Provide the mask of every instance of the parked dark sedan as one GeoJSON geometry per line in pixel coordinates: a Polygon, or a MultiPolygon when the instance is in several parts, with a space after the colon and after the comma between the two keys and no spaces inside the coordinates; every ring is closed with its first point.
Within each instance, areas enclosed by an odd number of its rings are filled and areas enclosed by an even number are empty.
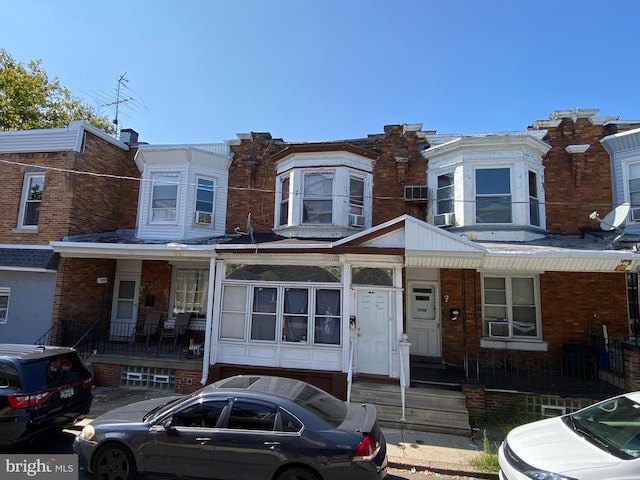
{"type": "Polygon", "coordinates": [[[73,449],[79,456],[80,467],[94,473],[97,479],[133,480],[139,473],[151,477],[185,477],[224,480],[240,479],[271,480],[346,480],[383,479],[387,470],[386,442],[377,422],[375,405],[347,403],[308,383],[288,378],[261,376],[237,376],[221,380],[184,397],[168,397],[136,403],[107,412],[85,427],[75,440],[73,449]]]}

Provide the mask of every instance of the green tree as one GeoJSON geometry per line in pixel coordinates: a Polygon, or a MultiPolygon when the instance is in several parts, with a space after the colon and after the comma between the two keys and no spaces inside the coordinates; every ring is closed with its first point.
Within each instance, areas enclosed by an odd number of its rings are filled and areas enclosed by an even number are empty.
{"type": "Polygon", "coordinates": [[[46,71],[41,66],[41,60],[31,60],[27,66],[14,60],[12,56],[4,49],[0,49],[0,131],[66,127],[71,121],[84,119],[96,127],[108,133],[115,133],[115,127],[107,117],[98,115],[95,109],[85,103],[80,99],[72,96],[69,90],[61,86],[57,77],[50,81],[46,71]]]}

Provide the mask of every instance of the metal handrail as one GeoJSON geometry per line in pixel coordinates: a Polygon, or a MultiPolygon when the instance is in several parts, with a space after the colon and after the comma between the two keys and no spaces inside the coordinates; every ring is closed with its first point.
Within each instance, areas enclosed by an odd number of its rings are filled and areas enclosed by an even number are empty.
{"type": "Polygon", "coordinates": [[[353,373],[353,364],[354,344],[354,340],[352,336],[349,340],[349,362],[347,376],[347,402],[350,402],[353,373]]]}
{"type": "Polygon", "coordinates": [[[53,323],[50,328],[33,343],[35,345],[41,345],[48,344],[49,342],[49,337],[54,328],[57,326],[57,322],[53,322],[53,323]]]}
{"type": "Polygon", "coordinates": [[[406,378],[404,365],[404,361],[402,349],[402,341],[400,340],[398,348],[400,383],[401,397],[402,411],[402,415],[401,420],[406,421],[405,413],[406,397],[406,378]]]}

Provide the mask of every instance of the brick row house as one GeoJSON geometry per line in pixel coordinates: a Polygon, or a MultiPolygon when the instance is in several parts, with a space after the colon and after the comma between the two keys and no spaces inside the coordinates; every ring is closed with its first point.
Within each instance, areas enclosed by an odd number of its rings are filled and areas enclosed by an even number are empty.
{"type": "Polygon", "coordinates": [[[69,235],[116,229],[127,225],[128,208],[135,213],[137,202],[137,189],[132,196],[126,182],[117,179],[139,173],[133,169],[133,154],[130,147],[86,123],[79,121],[70,124],[68,128],[22,131],[0,132],[0,162],[4,186],[0,199],[0,208],[3,212],[0,225],[0,343],[33,343],[48,340],[51,328],[61,316],[66,319],[86,317],[86,305],[99,305],[99,297],[90,291],[73,298],[64,293],[64,279],[59,270],[59,257],[48,242],[62,239],[69,235]]]}
{"type": "MultiPolygon", "coordinates": [[[[560,110],[520,132],[448,135],[422,129],[420,124],[390,125],[366,138],[318,142],[289,142],[255,131],[218,144],[158,145],[105,142],[123,151],[120,173],[104,168],[101,185],[114,185],[113,191],[87,188],[85,205],[68,204],[67,214],[107,208],[100,225],[86,221],[41,241],[59,257],[51,317],[60,340],[78,324],[100,334],[90,357],[98,383],[155,386],[184,392],[232,373],[270,373],[305,378],[345,398],[349,373],[365,378],[396,382],[403,373],[412,378],[446,376],[460,384],[484,382],[484,373],[526,368],[539,373],[561,371],[577,356],[580,369],[589,367],[583,356],[593,353],[592,336],[621,341],[634,340],[638,300],[637,273],[639,264],[634,226],[640,218],[635,209],[624,210],[624,204],[636,204],[639,123],[597,115],[598,110],[560,110]],[[158,328],[146,332],[145,319],[159,318],[158,328]],[[609,229],[610,213],[628,213],[609,229]],[[177,323],[186,313],[188,330],[177,323]],[[140,332],[143,350],[134,347],[140,332]]],[[[45,172],[45,193],[50,174],[78,183],[75,172],[45,172]]],[[[5,326],[13,325],[13,292],[5,326]]],[[[17,152],[11,160],[21,162],[26,153],[17,152]]],[[[15,230],[15,216],[6,230],[15,230]]]]}

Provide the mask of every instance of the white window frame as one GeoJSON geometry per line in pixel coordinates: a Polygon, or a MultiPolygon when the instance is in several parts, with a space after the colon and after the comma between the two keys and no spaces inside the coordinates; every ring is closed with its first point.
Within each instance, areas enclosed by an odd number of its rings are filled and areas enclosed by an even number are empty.
{"type": "Polygon", "coordinates": [[[202,175],[198,175],[196,178],[194,210],[194,221],[195,225],[212,226],[215,220],[214,215],[215,208],[217,187],[215,178],[202,175]],[[205,199],[199,199],[201,190],[204,194],[211,193],[211,200],[205,199]],[[206,182],[210,182],[212,186],[205,185],[201,185],[201,181],[206,182]],[[209,204],[210,204],[210,208],[202,209],[202,207],[209,204]],[[206,221],[207,214],[210,218],[206,221]]]}
{"type": "Polygon", "coordinates": [[[209,267],[197,265],[192,266],[181,264],[179,265],[174,265],[172,271],[170,306],[170,310],[175,318],[178,313],[187,312],[197,314],[197,318],[204,318],[208,309],[209,267]],[[184,298],[177,300],[177,296],[181,290],[178,289],[179,272],[193,270],[198,272],[198,279],[202,281],[202,284],[198,284],[199,288],[188,292],[186,288],[184,290],[184,298]],[[202,302],[195,302],[196,298],[202,298],[202,302]],[[192,296],[191,301],[189,301],[188,295],[192,296]],[[195,309],[196,304],[202,307],[195,309]]]}
{"type": "Polygon", "coordinates": [[[313,170],[303,172],[302,184],[303,188],[302,203],[301,208],[302,206],[302,225],[333,225],[334,220],[334,207],[336,171],[332,169],[330,170],[313,170]],[[304,209],[307,202],[330,202],[330,207],[329,211],[321,210],[319,215],[330,215],[330,219],[327,221],[310,221],[305,219],[304,209]],[[311,193],[306,190],[306,179],[314,176],[320,176],[327,180],[331,179],[331,193],[311,193]]]}
{"type": "Polygon", "coordinates": [[[436,214],[455,213],[455,176],[453,171],[439,174],[436,177],[436,183],[437,187],[436,194],[436,214]],[[451,178],[451,184],[441,187],[440,182],[441,177],[451,178]],[[450,208],[446,209],[441,206],[444,204],[450,204],[450,208]]]}
{"type": "MultiPolygon", "coordinates": [[[[511,166],[502,166],[497,165],[493,166],[486,166],[475,168],[474,175],[475,203],[475,222],[477,225],[494,224],[500,224],[509,225],[513,224],[514,219],[513,202],[513,198],[514,194],[513,189],[513,185],[512,170],[511,166]],[[489,170],[505,170],[508,172],[509,184],[509,192],[478,193],[478,172],[489,170]],[[496,199],[499,203],[503,203],[503,201],[499,199],[508,197],[509,201],[509,220],[507,221],[492,222],[488,221],[479,221],[479,214],[478,205],[480,200],[489,199],[496,199]]],[[[490,212],[492,216],[496,213],[507,212],[506,208],[490,212]]]]}
{"type": "MultiPolygon", "coordinates": [[[[328,318],[336,321],[339,329],[342,329],[342,315],[320,314],[315,313],[318,292],[325,290],[337,291],[342,303],[342,289],[336,286],[320,285],[307,285],[253,282],[223,282],[220,325],[218,333],[218,340],[225,342],[238,342],[251,344],[294,345],[312,345],[319,348],[332,348],[341,347],[345,341],[340,333],[339,343],[322,343],[316,332],[316,322],[320,319],[328,318]],[[254,297],[256,290],[261,288],[274,289],[275,312],[264,313],[266,317],[275,317],[275,330],[276,334],[274,339],[252,339],[252,322],[262,313],[254,310],[254,297]],[[297,289],[303,289],[308,291],[306,313],[296,315],[291,312],[285,312],[285,291],[292,288],[297,289]],[[307,332],[304,340],[292,341],[286,337],[285,328],[285,319],[289,316],[305,317],[307,332]],[[232,305],[227,303],[225,298],[228,288],[235,289],[244,289],[244,305],[232,305]],[[238,332],[234,334],[223,335],[223,331],[230,332],[238,332]],[[243,321],[242,329],[238,323],[242,317],[243,321]],[[241,330],[242,336],[238,335],[241,330]]],[[[340,312],[344,306],[339,305],[340,312]]]]}
{"type": "Polygon", "coordinates": [[[0,302],[0,324],[6,324],[8,320],[8,316],[10,297],[10,287],[0,287],[0,299],[2,299],[0,302]],[[4,300],[6,297],[6,301],[4,300]]]}
{"type": "Polygon", "coordinates": [[[151,223],[172,224],[177,223],[177,213],[179,204],[180,192],[179,184],[180,182],[180,174],[169,172],[157,172],[152,174],[152,180],[150,188],[150,195],[149,214],[151,223]],[[163,186],[171,186],[175,184],[175,197],[158,198],[157,200],[163,201],[168,201],[175,200],[174,207],[153,207],[156,200],[156,187],[163,186]],[[168,215],[163,215],[165,218],[156,218],[156,214],[160,217],[160,212],[164,212],[168,215]],[[170,215],[173,211],[173,216],[170,215]]]}
{"type": "Polygon", "coordinates": [[[527,179],[529,202],[529,223],[534,226],[539,227],[541,226],[541,219],[542,217],[540,205],[540,173],[534,170],[528,169],[527,172],[527,179]],[[531,178],[533,174],[534,179],[533,186],[531,178]],[[535,192],[532,192],[532,185],[535,189],[535,192]]]}
{"type": "Polygon", "coordinates": [[[625,163],[625,173],[626,177],[625,182],[625,188],[628,200],[631,207],[631,220],[635,222],[640,221],[640,160],[635,160],[635,161],[625,163]],[[632,181],[637,185],[632,188],[632,181]],[[634,194],[636,200],[634,203],[634,194]]]}
{"type": "Polygon", "coordinates": [[[278,183],[279,188],[277,190],[277,194],[279,198],[278,207],[278,219],[277,226],[289,226],[291,215],[289,210],[291,190],[291,174],[286,174],[279,178],[278,183]]]}
{"type": "Polygon", "coordinates": [[[41,206],[42,202],[42,198],[34,200],[35,199],[30,199],[30,193],[35,180],[41,179],[42,189],[40,195],[44,192],[45,175],[39,172],[37,173],[25,173],[23,183],[19,215],[18,227],[24,229],[38,229],[39,213],[38,211],[38,221],[34,224],[26,223],[25,219],[29,211],[28,204],[33,203],[33,204],[37,203],[41,206]]]}
{"type": "Polygon", "coordinates": [[[486,273],[482,275],[481,289],[482,287],[482,302],[483,336],[489,337],[489,322],[504,323],[508,324],[508,334],[500,337],[499,339],[507,341],[511,340],[520,341],[542,341],[542,332],[539,275],[524,274],[514,273],[510,274],[498,273],[486,273]],[[535,308],[536,335],[516,335],[513,328],[514,316],[513,310],[515,306],[531,307],[535,308]],[[513,279],[531,279],[533,287],[533,294],[534,304],[530,305],[518,304],[514,304],[513,291],[513,279]],[[486,297],[487,290],[486,283],[486,278],[497,278],[504,279],[505,283],[505,303],[493,303],[489,304],[486,297]],[[487,309],[494,309],[503,307],[505,312],[505,317],[491,316],[487,309]]]}

